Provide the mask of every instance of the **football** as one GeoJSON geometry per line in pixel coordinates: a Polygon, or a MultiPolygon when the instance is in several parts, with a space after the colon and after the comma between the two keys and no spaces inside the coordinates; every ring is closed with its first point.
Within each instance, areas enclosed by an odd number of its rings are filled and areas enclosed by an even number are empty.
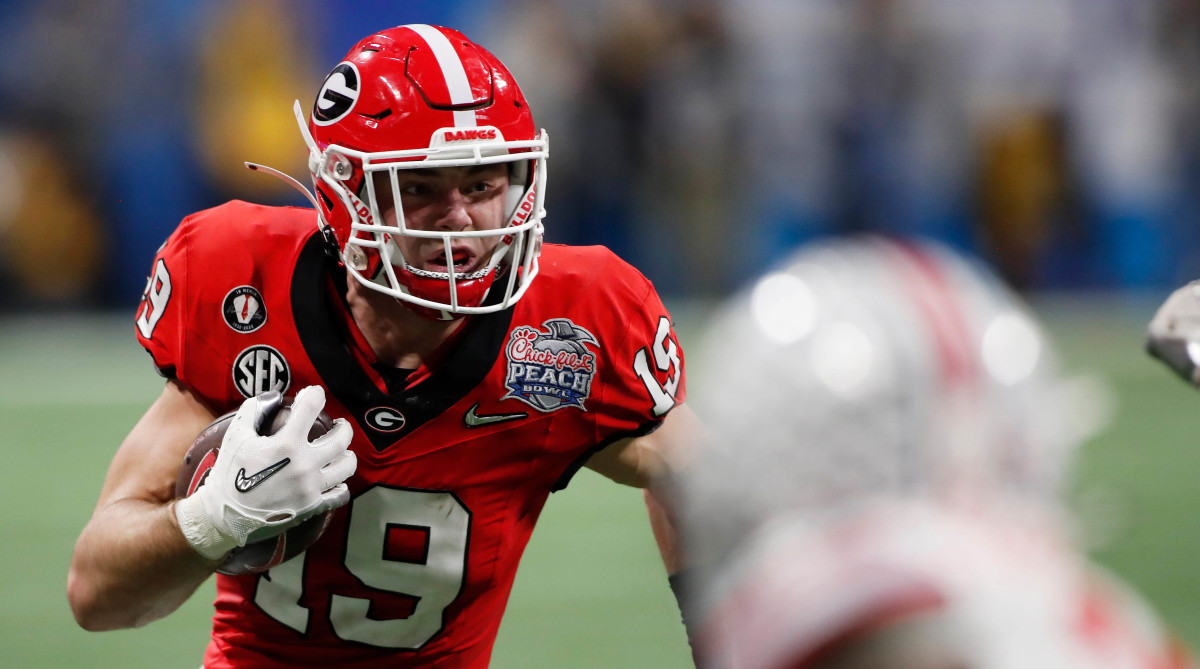
{"type": "MultiPolygon", "coordinates": [[[[326,528],[332,513],[328,511],[317,515],[273,537],[250,543],[243,547],[234,549],[216,570],[219,574],[238,575],[262,573],[301,553],[319,538],[326,528]]],[[[177,478],[175,490],[175,498],[183,498],[191,495],[204,484],[215,461],[225,434],[235,414],[231,412],[218,418],[199,434],[187,452],[177,478]]],[[[282,398],[268,403],[259,432],[265,435],[272,435],[285,424],[290,412],[291,398],[282,398]]],[[[307,434],[310,441],[328,432],[332,425],[332,419],[322,411],[307,434]]]]}

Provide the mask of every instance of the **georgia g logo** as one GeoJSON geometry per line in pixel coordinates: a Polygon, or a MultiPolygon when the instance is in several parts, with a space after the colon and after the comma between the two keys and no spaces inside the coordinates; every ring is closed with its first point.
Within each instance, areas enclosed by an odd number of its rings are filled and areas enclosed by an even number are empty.
{"type": "Polygon", "coordinates": [[[361,78],[354,64],[347,62],[342,62],[335,67],[327,77],[318,94],[312,110],[312,117],[315,124],[322,126],[333,124],[345,116],[352,110],[360,95],[361,78]]]}
{"type": "Polygon", "coordinates": [[[395,409],[387,406],[382,406],[369,409],[364,416],[364,421],[373,429],[377,431],[386,433],[395,432],[402,430],[406,422],[404,415],[395,409]]]}

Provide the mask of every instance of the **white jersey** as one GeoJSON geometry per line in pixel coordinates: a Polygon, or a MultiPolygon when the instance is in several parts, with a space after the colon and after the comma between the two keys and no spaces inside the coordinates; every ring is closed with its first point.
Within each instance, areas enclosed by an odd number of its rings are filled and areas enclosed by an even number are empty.
{"type": "Polygon", "coordinates": [[[805,667],[882,632],[890,634],[886,666],[910,666],[914,656],[941,658],[951,665],[980,669],[1156,669],[1195,666],[1185,648],[1173,639],[1150,608],[1130,589],[1077,554],[1061,536],[1037,529],[1042,525],[973,516],[913,503],[890,503],[825,522],[786,520],[767,526],[701,596],[700,646],[708,667],[750,669],[805,667]]]}

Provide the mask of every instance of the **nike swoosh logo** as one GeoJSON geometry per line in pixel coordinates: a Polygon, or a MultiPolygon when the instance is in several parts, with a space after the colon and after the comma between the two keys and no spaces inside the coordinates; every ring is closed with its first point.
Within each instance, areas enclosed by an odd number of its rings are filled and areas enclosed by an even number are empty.
{"type": "Polygon", "coordinates": [[[476,402],[468,411],[464,416],[464,423],[469,427],[477,427],[509,421],[527,418],[528,414],[524,412],[516,413],[502,414],[480,415],[476,413],[479,406],[476,402]]]}
{"type": "Polygon", "coordinates": [[[240,492],[244,493],[248,492],[282,469],[290,463],[290,458],[285,458],[248,477],[244,468],[239,469],[236,475],[234,484],[236,489],[240,492]]]}

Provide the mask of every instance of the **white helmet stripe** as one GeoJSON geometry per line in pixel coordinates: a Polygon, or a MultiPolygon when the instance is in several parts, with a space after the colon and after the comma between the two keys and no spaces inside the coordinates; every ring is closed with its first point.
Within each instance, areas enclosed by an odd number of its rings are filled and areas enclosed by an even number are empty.
{"type": "MultiPolygon", "coordinates": [[[[444,76],[452,104],[463,104],[472,102],[474,98],[462,61],[447,37],[435,27],[425,24],[410,24],[405,26],[420,35],[430,47],[444,76]]],[[[454,114],[454,127],[477,127],[475,110],[455,110],[454,114]]]]}

